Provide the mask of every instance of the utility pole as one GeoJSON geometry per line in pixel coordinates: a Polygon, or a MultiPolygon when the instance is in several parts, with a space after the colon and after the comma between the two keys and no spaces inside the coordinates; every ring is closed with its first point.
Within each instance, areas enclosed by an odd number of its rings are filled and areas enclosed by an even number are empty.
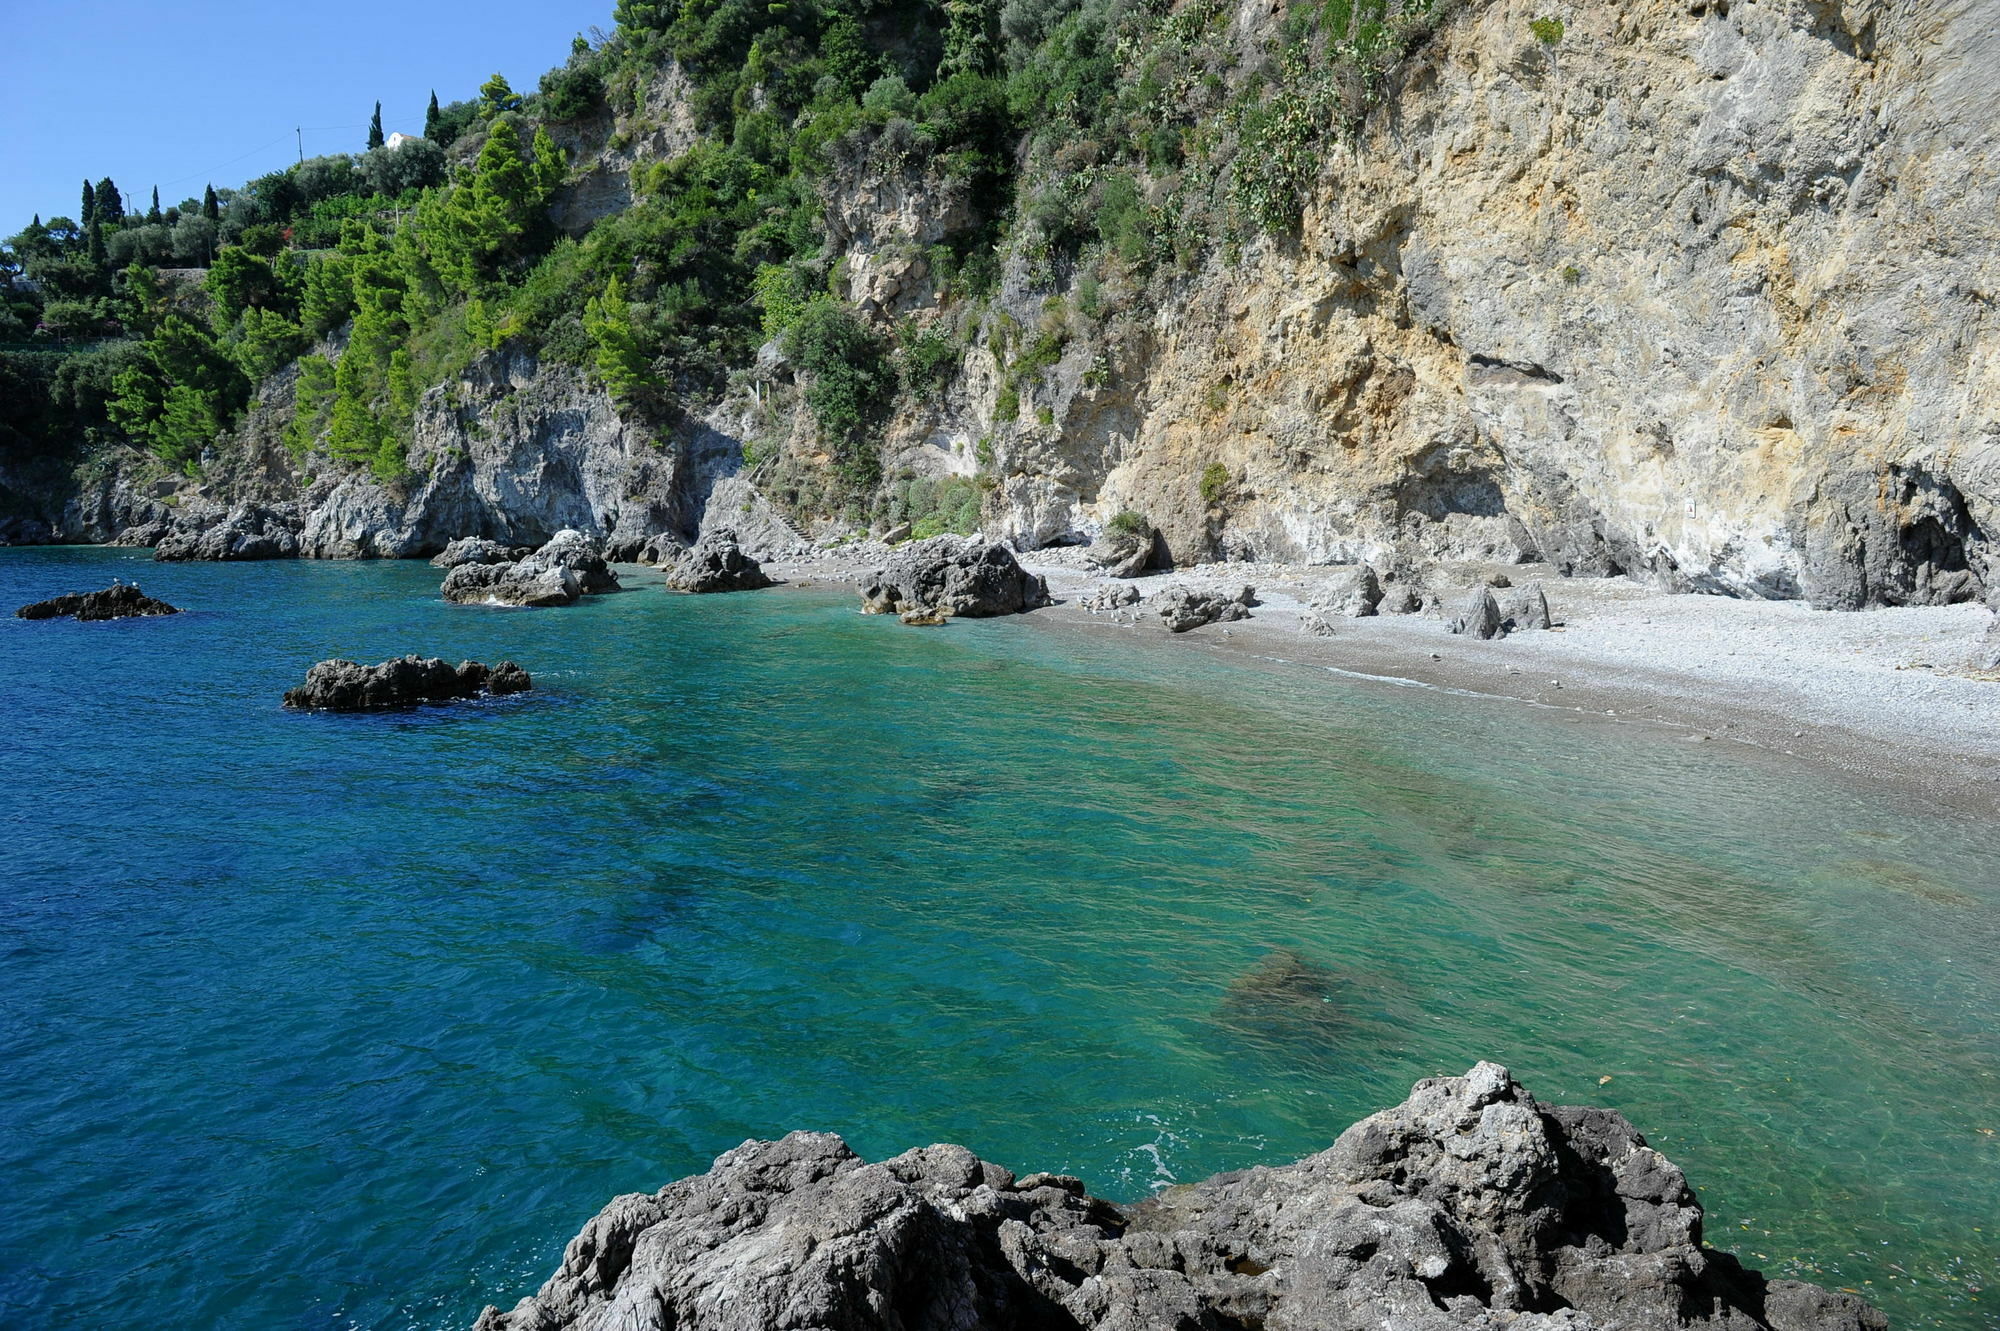
{"type": "Polygon", "coordinates": [[[295,127],[295,133],[298,137],[298,146],[299,162],[303,164],[303,152],[302,127],[295,127]]]}

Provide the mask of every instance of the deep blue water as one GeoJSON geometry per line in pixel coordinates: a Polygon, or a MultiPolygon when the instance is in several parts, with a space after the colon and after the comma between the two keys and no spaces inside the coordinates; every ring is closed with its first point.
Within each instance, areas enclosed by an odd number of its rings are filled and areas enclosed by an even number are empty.
{"type": "Polygon", "coordinates": [[[1522,707],[1238,665],[1186,643],[1149,649],[1015,620],[911,631],[823,591],[687,599],[649,588],[555,612],[450,608],[420,564],[152,565],[140,551],[0,550],[0,609],[125,575],[189,613],[101,625],[0,620],[0,1324],[7,1327],[452,1328],[534,1289],[578,1225],[615,1193],[657,1187],[745,1138],[805,1127],[839,1131],[868,1156],[951,1139],[1016,1168],[1068,1170],[1111,1196],[1313,1150],[1423,1076],[1504,1060],[1542,1097],[1618,1107],[1689,1172],[1710,1210],[1709,1238],[1760,1267],[1866,1290],[1903,1326],[1998,1327],[2000,1302],[2000,831],[1730,753],[1522,707]],[[276,704],[316,658],[407,652],[522,662],[538,685],[527,697],[393,717],[292,716],[276,704]]]}

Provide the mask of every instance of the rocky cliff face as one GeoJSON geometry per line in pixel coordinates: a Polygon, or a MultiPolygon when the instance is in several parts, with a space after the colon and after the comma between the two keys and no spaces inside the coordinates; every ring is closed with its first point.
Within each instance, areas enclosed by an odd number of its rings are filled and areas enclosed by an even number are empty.
{"type": "Polygon", "coordinates": [[[1613,1112],[1539,1105],[1502,1068],[1482,1063],[1465,1076],[1419,1082],[1408,1102],[1353,1126],[1326,1151],[1290,1165],[1225,1174],[1124,1209],[1090,1197],[1073,1177],[1014,1174],[955,1146],[930,1146],[871,1166],[833,1136],[797,1132],[779,1142],[750,1142],[720,1157],[708,1174],[614,1200],[569,1245],[559,1272],[510,1312],[487,1308],[474,1331],[765,1331],[774,1328],[934,1331],[1021,1327],[1151,1331],[1492,1327],[1681,1331],[1689,1327],[1787,1331],[1882,1331],[1884,1318],[1858,1298],[1791,1281],[1769,1281],[1701,1243],[1701,1210],[1681,1173],[1613,1112]]]}
{"type": "MultiPolygon", "coordinates": [[[[1091,535],[1119,508],[1145,511],[1178,553],[1329,561],[1440,557],[1548,560],[1567,572],[1632,572],[1679,588],[1852,606],[1969,600],[2000,584],[1992,533],[2000,524],[2000,324],[2000,141],[1990,131],[1992,70],[2000,69],[2000,4],[1993,0],[1631,0],[1609,7],[1494,1],[1467,6],[1406,68],[1358,135],[1329,152],[1297,243],[1260,243],[1170,285],[1147,317],[1077,329],[1056,369],[1024,389],[1018,423],[996,420],[1000,360],[976,349],[942,421],[904,421],[904,455],[937,471],[961,470],[974,440],[991,435],[1001,496],[989,523],[1026,544],[1091,535]],[[1529,28],[1545,15],[1565,21],[1553,46],[1529,28]]],[[[1276,21],[1266,5],[1237,9],[1231,37],[1253,47],[1276,21]]],[[[1010,282],[1008,313],[1032,328],[1044,293],[1010,282]]]]}

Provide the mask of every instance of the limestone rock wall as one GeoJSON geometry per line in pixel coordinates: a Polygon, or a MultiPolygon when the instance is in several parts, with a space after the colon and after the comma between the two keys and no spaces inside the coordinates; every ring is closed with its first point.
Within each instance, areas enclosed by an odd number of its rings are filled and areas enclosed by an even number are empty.
{"type": "Polygon", "coordinates": [[[1630,0],[1599,6],[1490,0],[1468,6],[1409,66],[1357,138],[1330,151],[1297,244],[1264,243],[1176,285],[1147,325],[1074,341],[1010,426],[992,418],[994,366],[975,350],[942,436],[952,449],[991,433],[1001,498],[989,523],[1024,544],[1093,534],[1120,507],[1145,511],[1176,553],[1320,560],[1451,557],[1549,560],[1567,572],[1632,572],[1684,589],[1811,599],[1827,606],[1968,600],[2000,585],[1992,532],[2000,531],[2000,139],[1990,128],[2000,51],[2000,0],[1630,0]],[[1564,19],[1563,40],[1546,46],[1528,26],[1544,14],[1564,19]],[[1219,464],[1228,480],[1206,498],[1199,478],[1219,464]]]}

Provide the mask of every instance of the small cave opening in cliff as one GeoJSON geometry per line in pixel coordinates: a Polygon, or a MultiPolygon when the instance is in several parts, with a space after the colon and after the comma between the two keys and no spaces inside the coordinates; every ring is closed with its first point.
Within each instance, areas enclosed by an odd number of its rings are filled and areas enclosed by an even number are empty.
{"type": "Polygon", "coordinates": [[[1909,601],[1921,604],[1953,604],[1977,599],[1985,592],[1977,557],[1986,535],[1973,517],[1963,495],[1949,479],[1923,471],[1897,469],[1904,520],[1897,525],[1897,551],[1909,601]]]}

